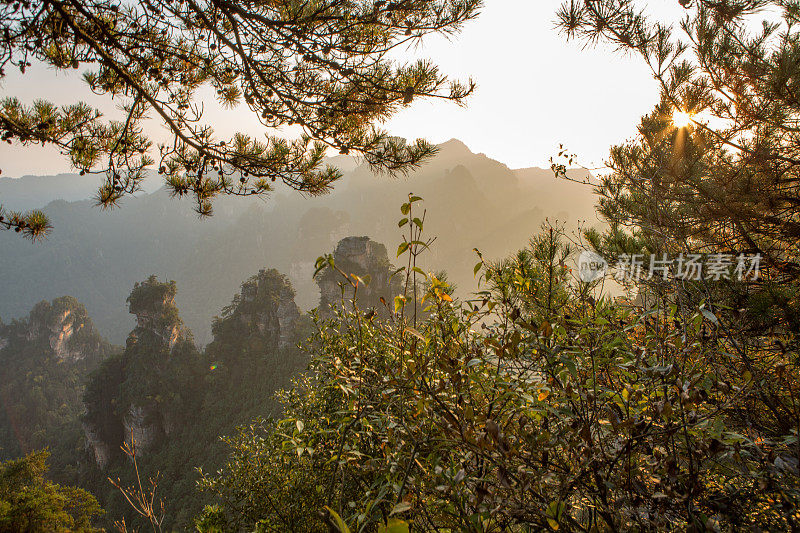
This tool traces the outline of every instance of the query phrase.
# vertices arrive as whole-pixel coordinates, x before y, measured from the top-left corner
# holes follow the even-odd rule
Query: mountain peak
[[[458,139],[453,138],[449,140],[438,145],[441,150],[456,151],[467,152],[472,153],[468,146],[464,143]]]
[[[136,283],[133,290],[127,300],[130,313],[136,316],[138,330],[150,331],[162,339],[171,350],[183,334],[182,325],[175,302],[177,287],[174,281],[166,283],[159,282],[154,274],[145,281]]]

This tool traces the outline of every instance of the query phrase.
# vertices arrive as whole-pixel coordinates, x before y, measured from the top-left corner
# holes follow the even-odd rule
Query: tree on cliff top
[[[435,149],[423,140],[407,145],[375,126],[417,97],[436,97],[462,102],[474,85],[448,81],[430,61],[397,64],[390,57],[398,47],[414,43],[430,33],[452,33],[478,13],[482,0],[272,0],[266,1],[140,0],[128,3],[115,0],[31,0],[0,3],[0,80],[10,67],[25,72],[35,60],[59,69],[95,68],[83,75],[92,92],[116,98],[124,112],[121,120],[104,120],[100,113],[83,103],[59,107],[41,100],[28,107],[12,96],[0,101],[0,128],[4,141],[57,146],[80,172],[104,172],[107,178],[98,191],[98,204],[108,207],[139,188],[146,168],[156,163],[175,196],[193,195],[199,214],[211,215],[213,197],[222,194],[243,196],[268,193],[276,180],[307,194],[325,193],[339,176],[337,169],[320,167],[327,148],[362,156],[376,171],[403,172],[416,166]],[[218,138],[204,120],[199,89],[210,86],[223,106],[231,108],[244,103],[268,131],[294,124],[303,130],[299,138],[289,141],[266,132],[263,141],[240,133],[229,139]],[[4,214],[0,226],[33,237],[41,236],[50,226],[44,214]],[[147,117],[158,117],[172,138],[154,150],[141,125]]]

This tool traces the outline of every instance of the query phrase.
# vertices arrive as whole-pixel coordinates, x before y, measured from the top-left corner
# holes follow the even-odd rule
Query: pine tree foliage
[[[570,271],[567,264],[573,251],[572,246],[565,242],[565,232],[562,226],[553,226],[544,224],[540,233],[532,237],[527,248],[522,249],[505,259],[492,264],[488,278],[492,290],[496,292],[498,298],[537,316],[549,316],[566,305],[569,299],[569,292],[567,286],[570,276]]]
[[[632,246],[652,252],[688,252],[761,254],[761,281],[732,289],[729,306],[751,310],[750,319],[760,327],[781,326],[797,333],[800,329],[797,319],[800,275],[800,186],[800,101],[797,94],[800,87],[800,32],[798,28],[800,3],[781,0],[680,1],[686,13],[678,28],[655,20],[630,0],[572,1],[564,4],[558,14],[560,27],[569,38],[610,43],[622,50],[636,53],[645,59],[661,89],[661,100],[652,113],[642,119],[636,138],[612,149],[608,164],[614,172],[602,179],[600,212],[614,227],[603,245],[607,251],[624,252]]]
[[[42,100],[28,105],[12,96],[0,101],[0,127],[4,141],[57,146],[81,172],[105,172],[106,180],[97,193],[98,204],[109,207],[138,189],[148,167],[155,164],[176,196],[192,195],[199,215],[211,215],[213,198],[221,194],[245,196],[269,193],[277,181],[310,195],[327,192],[340,173],[332,167],[321,168],[324,155],[329,148],[362,156],[376,171],[406,172],[435,151],[431,145],[421,140],[408,144],[385,133],[376,125],[420,97],[436,97],[460,102],[472,91],[473,83],[450,82],[430,61],[399,63],[392,59],[396,50],[433,33],[451,34],[479,12],[481,0],[277,0],[259,1],[145,0],[127,3],[114,0],[3,1],[0,5],[0,79],[9,68],[25,73],[35,60],[59,69],[92,68],[83,75],[92,92],[119,100],[124,115],[118,120],[108,120],[84,102],[60,107]],[[201,91],[209,87],[223,106],[230,108],[242,105],[258,116],[267,133],[262,140],[240,132],[223,140],[204,119]],[[45,218],[33,213],[18,219],[0,219],[0,223],[36,237],[48,229]],[[156,147],[143,131],[143,121],[156,117],[167,129],[172,139]],[[279,136],[275,129],[296,125],[303,133],[292,141]]]

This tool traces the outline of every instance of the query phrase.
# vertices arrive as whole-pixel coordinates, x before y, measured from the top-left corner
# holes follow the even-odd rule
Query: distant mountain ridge
[[[42,243],[31,243],[10,232],[0,232],[0,269],[14,274],[0,277],[0,317],[7,321],[24,314],[37,302],[70,293],[85,304],[99,331],[113,342],[121,343],[134,325],[123,304],[132,284],[154,273],[179,284],[177,303],[199,346],[209,342],[211,318],[220,312],[243,279],[262,268],[275,268],[287,275],[295,289],[297,304],[306,311],[319,303],[319,289],[311,278],[316,257],[331,252],[341,238],[352,235],[366,236],[387,246],[391,261],[402,233],[397,224],[399,209],[410,191],[425,198],[425,234],[438,237],[430,253],[423,257],[423,268],[447,270],[463,295],[476,288],[472,272],[476,246],[489,258],[500,258],[526,245],[528,238],[538,230],[545,218],[565,220],[574,228],[580,219],[597,225],[591,187],[553,178],[547,169],[513,169],[482,154],[474,153],[456,139],[441,144],[438,155],[407,177],[390,178],[373,175],[367,164],[358,164],[353,158],[341,156],[328,160],[343,171],[343,178],[329,195],[309,199],[293,191],[281,190],[268,199],[221,198],[214,204],[214,217],[199,222],[190,201],[172,199],[164,189],[126,199],[120,209],[101,211],[91,200],[53,201],[43,208],[54,224],[53,233]],[[91,195],[101,178],[83,176],[75,189],[61,187],[64,175],[30,183],[56,182],[62,196],[85,191]],[[0,203],[6,203],[4,189],[0,185]]]
[[[40,176],[28,175],[17,178],[4,177],[0,179],[0,204],[9,210],[17,210],[21,211],[41,208],[55,200],[76,201],[87,200],[94,196],[103,178],[95,174],[82,175],[71,173],[63,173],[58,175]],[[153,177],[147,177],[143,184],[143,193],[151,193],[161,187],[161,181]]]
[[[0,177],[0,204],[9,210],[22,211],[41,208],[53,201],[62,200],[70,202],[92,199],[95,195],[103,179],[103,175],[93,174],[62,173],[54,175],[26,175],[19,177]],[[328,158],[326,163],[338,168],[344,172],[350,172],[359,165],[353,157],[340,155]],[[142,183],[142,191],[137,195],[153,193],[163,187],[164,183],[160,177],[155,175],[147,175]]]

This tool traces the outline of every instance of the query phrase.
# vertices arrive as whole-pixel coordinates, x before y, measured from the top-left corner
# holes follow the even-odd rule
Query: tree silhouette
[[[680,1],[687,14],[678,28],[656,21],[629,0],[596,0],[564,3],[558,13],[560,27],[568,37],[610,43],[623,50],[637,53],[645,59],[661,88],[661,100],[652,113],[642,119],[636,138],[612,149],[609,164],[613,172],[602,180],[600,212],[615,226],[633,228],[652,251],[761,254],[761,282],[736,287],[730,305],[754,309],[753,319],[767,326],[779,325],[800,332],[797,316],[800,285],[800,147],[800,92],[800,33],[797,25],[800,15],[796,2],[761,0],[710,0]],[[615,243],[618,254],[626,238],[618,231],[607,243]]]
[[[155,164],[175,196],[193,195],[199,215],[210,215],[213,197],[221,194],[242,196],[269,193],[277,180],[309,195],[327,192],[340,173],[332,167],[322,168],[322,159],[329,148],[361,156],[377,171],[407,172],[435,151],[422,139],[408,145],[375,125],[419,97],[435,97],[461,102],[473,90],[473,83],[450,82],[429,60],[398,64],[392,57],[398,47],[417,42],[429,33],[455,33],[464,22],[476,16],[482,0],[144,0],[129,2],[110,0],[5,1],[0,6],[0,80],[11,67],[23,73],[35,60],[60,69],[94,68],[82,76],[93,93],[109,95],[121,102],[122,120],[105,120],[100,112],[82,102],[60,107],[42,100],[26,106],[13,96],[0,101],[0,128],[3,140],[27,144],[55,144],[80,172],[103,172],[107,178],[97,193],[98,204],[108,207],[138,189],[148,167]],[[255,114],[268,132],[262,141],[242,133],[220,140],[203,117],[203,107],[198,92],[203,87],[212,87],[220,104],[230,108],[243,104]],[[50,227],[42,213],[16,214],[0,219],[2,226],[37,238]],[[157,117],[167,128],[172,139],[155,147],[141,127],[147,117]],[[286,141],[273,130],[296,124],[302,131],[298,138]]]

